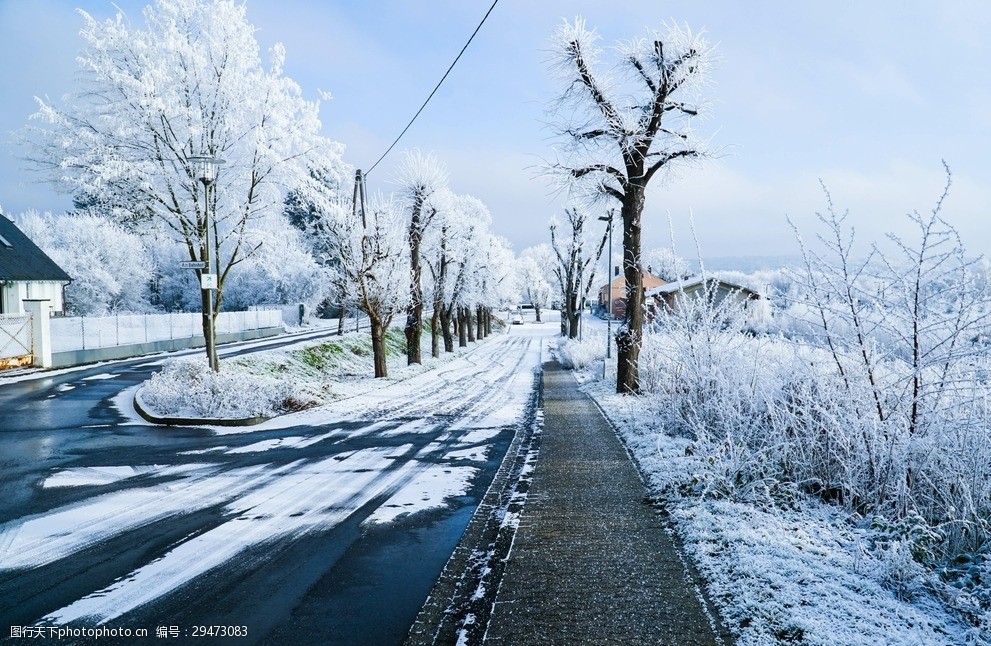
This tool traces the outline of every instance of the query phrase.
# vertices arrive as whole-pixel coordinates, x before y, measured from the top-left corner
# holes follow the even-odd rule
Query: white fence
[[[31,319],[30,315],[11,315],[0,315],[0,359],[9,359],[31,354],[33,345]]]
[[[202,337],[202,315],[198,313],[118,315],[101,317],[61,317],[51,319],[52,352],[61,352],[92,349],[196,337]],[[217,316],[216,330],[218,335],[283,326],[283,319],[281,310],[255,310],[236,312],[222,312]]]

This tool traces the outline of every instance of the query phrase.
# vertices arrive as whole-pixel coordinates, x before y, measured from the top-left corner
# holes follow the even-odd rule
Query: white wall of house
[[[9,314],[25,314],[23,299],[48,299],[52,313],[62,313],[64,309],[63,298],[63,283],[55,281],[10,281],[0,286],[0,313]]]

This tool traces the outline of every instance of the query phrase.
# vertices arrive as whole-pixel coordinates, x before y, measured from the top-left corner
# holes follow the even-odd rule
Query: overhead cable
[[[459,60],[497,4],[498,0],[494,0],[492,4],[484,16],[459,53],[430,94],[410,121],[395,140],[375,163],[363,174],[366,176],[387,156],[409,129],[440,87]]]

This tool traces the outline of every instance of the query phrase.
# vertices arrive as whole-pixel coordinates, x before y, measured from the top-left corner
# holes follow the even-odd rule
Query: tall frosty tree
[[[386,334],[395,316],[406,309],[410,300],[409,248],[402,206],[390,196],[377,196],[365,202],[363,184],[352,183],[350,193],[332,185],[324,185],[324,191],[312,195],[303,228],[311,248],[318,251],[335,290],[339,290],[341,301],[368,315],[370,324],[375,377],[388,377]]]
[[[297,84],[282,74],[285,52],[280,44],[272,50],[268,67],[263,66],[253,27],[247,22],[245,5],[231,0],[159,0],[144,11],[145,28],[134,28],[123,15],[101,23],[82,11],[84,47],[78,59],[81,69],[78,90],[60,106],[39,98],[34,127],[26,130],[30,158],[57,185],[81,198],[108,206],[117,218],[134,226],[160,225],[185,247],[189,261],[211,259],[218,277],[217,290],[202,290],[203,329],[210,348],[223,299],[223,289],[232,269],[257,248],[246,237],[254,220],[281,208],[285,187],[306,193],[318,188],[308,168],[341,169],[340,146],[319,136],[318,103],[305,101]],[[202,155],[221,158],[226,161],[206,197],[191,159]],[[219,367],[214,353],[210,360],[215,369]]]
[[[562,313],[561,326],[562,335],[573,339],[578,338],[581,314],[588,297],[595,275],[595,268],[600,259],[607,240],[607,232],[603,232],[602,236],[596,248],[589,237],[586,227],[589,223],[588,214],[580,209],[572,207],[566,210],[568,229],[562,237],[557,234],[559,224],[556,218],[550,222],[551,245],[556,259],[553,271],[562,301]],[[593,256],[592,248],[596,249]]]
[[[423,272],[421,260],[421,249],[425,235],[430,228],[439,208],[430,201],[433,194],[447,185],[447,170],[433,155],[424,155],[417,151],[407,152],[400,167],[398,176],[399,196],[409,214],[408,227],[408,240],[410,252],[411,281],[410,286],[410,300],[405,328],[408,364],[422,363],[421,338],[423,327],[424,300],[423,293]]]
[[[627,289],[626,317],[617,336],[618,362],[617,392],[624,393],[639,391],[638,363],[644,322],[641,248],[642,220],[647,186],[656,175],[677,162],[707,155],[707,145],[696,137],[691,126],[702,110],[697,94],[707,81],[713,49],[703,38],[677,26],[617,45],[617,65],[614,73],[598,69],[602,50],[597,46],[598,34],[587,29],[582,18],[563,24],[554,32],[551,66],[562,80],[563,91],[552,112],[564,145],[552,170],[576,196],[592,201],[602,199],[621,204],[624,273]]]

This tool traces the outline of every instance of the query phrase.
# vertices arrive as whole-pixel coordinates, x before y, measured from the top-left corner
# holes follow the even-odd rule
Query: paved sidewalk
[[[717,638],[671,538],[651,504],[646,501],[647,491],[626,451],[594,403],[580,390],[571,374],[550,362],[544,370],[544,428],[540,440],[540,451],[520,523],[498,592],[484,641],[490,644],[667,644],[683,646],[724,643]]]

